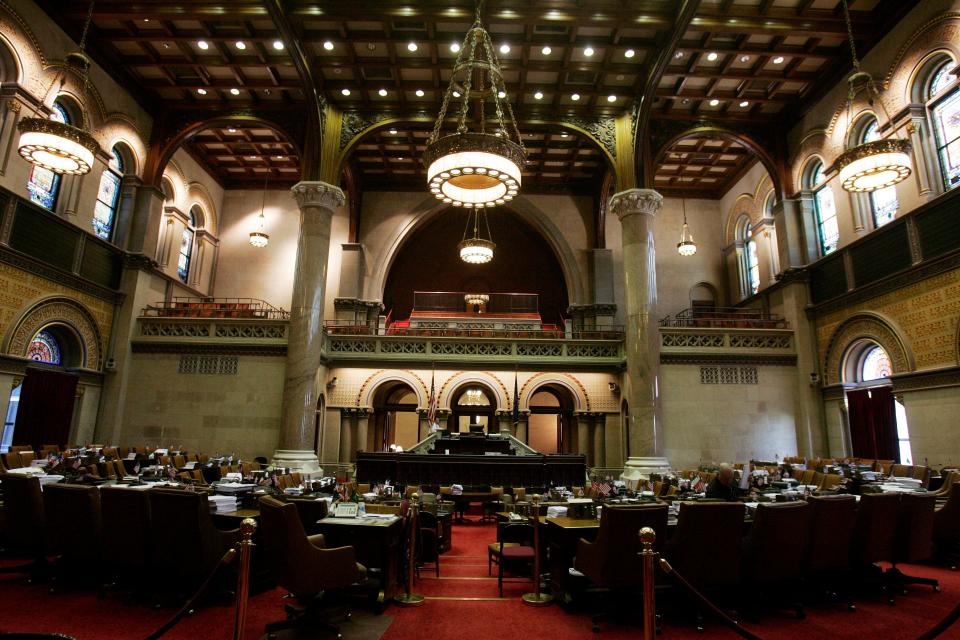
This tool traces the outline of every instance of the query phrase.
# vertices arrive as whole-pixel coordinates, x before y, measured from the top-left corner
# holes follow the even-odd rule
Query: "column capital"
[[[307,206],[319,206],[332,209],[345,205],[346,200],[343,191],[338,187],[322,181],[301,181],[292,187],[291,191],[300,208]]]
[[[636,214],[645,214],[653,217],[660,211],[663,201],[663,196],[656,191],[651,189],[632,188],[615,194],[610,198],[609,208],[617,215],[621,222],[628,216]]]

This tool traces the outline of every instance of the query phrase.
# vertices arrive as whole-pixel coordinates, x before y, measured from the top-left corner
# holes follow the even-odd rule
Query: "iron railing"
[[[695,307],[681,311],[674,315],[663,318],[659,323],[661,327],[734,328],[783,329],[789,326],[783,317],[760,309],[719,307],[707,307],[699,308]]]
[[[438,337],[461,337],[525,339],[548,339],[561,340],[565,339],[580,340],[622,340],[624,336],[624,327],[614,325],[585,330],[575,330],[567,332],[562,329],[511,329],[508,325],[503,328],[490,329],[486,328],[445,327],[437,328],[400,327],[395,324],[384,329],[381,335],[391,336]],[[342,320],[329,320],[324,322],[327,334],[359,336],[376,335],[380,334],[376,325],[372,323],[360,323]]]
[[[273,306],[263,300],[252,298],[214,298],[192,297],[174,297],[169,300],[150,305],[143,309],[142,315],[149,317],[227,318],[248,318],[289,320],[290,312]]]
[[[469,292],[428,292],[414,291],[413,313],[419,312],[432,313],[454,313],[461,314],[473,308],[465,303],[465,295]],[[500,313],[538,313],[538,295],[526,293],[483,293],[490,298],[484,305],[484,311],[489,314]]]

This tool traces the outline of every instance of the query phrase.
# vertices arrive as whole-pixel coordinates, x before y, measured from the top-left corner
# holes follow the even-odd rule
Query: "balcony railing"
[[[782,316],[774,315],[762,310],[746,308],[706,307],[704,308],[691,308],[679,312],[673,316],[667,316],[660,321],[660,327],[731,328],[783,329],[788,327],[786,320]]]
[[[289,320],[290,315],[289,311],[279,309],[260,299],[248,298],[216,298],[174,297],[169,301],[162,302],[146,306],[142,312],[142,316],[151,317],[220,318]]]
[[[465,299],[466,292],[424,292],[416,291],[414,295],[413,312],[442,313],[462,313],[468,308]],[[488,299],[484,306],[486,313],[513,313],[534,314],[538,313],[538,295],[525,293],[485,293]]]
[[[485,328],[470,326],[469,322],[461,326],[451,326],[435,328],[391,326],[381,330],[376,325],[334,320],[325,321],[325,331],[331,335],[339,335],[362,336],[379,335],[395,337],[443,337],[495,339],[572,340],[623,340],[625,329],[621,326],[607,326],[586,330],[540,329],[513,329],[506,325],[502,328]]]

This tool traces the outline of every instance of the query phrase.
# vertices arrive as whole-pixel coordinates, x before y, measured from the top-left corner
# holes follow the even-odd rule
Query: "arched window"
[[[839,232],[834,195],[823,174],[823,164],[818,160],[808,173],[808,188],[814,192],[814,210],[816,219],[820,252],[824,257],[836,250],[839,240]]]
[[[105,240],[111,240],[114,222],[119,203],[121,182],[124,169],[123,159],[119,150],[115,145],[111,152],[111,157],[107,168],[103,172],[101,176],[92,224],[96,235]]]
[[[61,364],[61,350],[60,343],[52,333],[46,330],[41,330],[33,338],[28,348],[27,357],[34,361],[47,363],[57,365]]]
[[[759,263],[757,253],[757,246],[755,240],[751,239],[747,243],[746,247],[748,270],[748,280],[751,294],[756,294],[759,289]]]
[[[882,346],[870,341],[865,341],[852,349],[851,354],[854,358],[855,379],[858,384],[869,383],[890,378],[893,372],[890,357]],[[894,403],[898,443],[901,463],[906,464],[912,464],[912,454],[906,412],[905,408],[901,401],[895,398]]]
[[[871,381],[890,377],[892,373],[892,366],[888,355],[884,349],[878,345],[875,345],[866,349],[860,358],[859,365],[858,380],[862,382]]]
[[[936,151],[945,188],[948,190],[960,184],[960,91],[957,87],[957,76],[952,73],[955,64],[952,59],[947,58],[929,74],[924,97],[930,110],[935,138]]]
[[[177,273],[182,282],[187,283],[189,274],[197,221],[200,216],[195,205],[190,211],[187,224],[182,233],[178,259]]]
[[[871,208],[875,227],[880,227],[890,222],[894,219],[899,206],[895,185],[890,186],[871,192],[870,197]],[[860,144],[875,141],[880,139],[878,120],[871,116],[862,127],[858,142]]]
[[[61,182],[61,176],[51,170],[33,165],[28,178],[27,187],[29,197],[31,201],[52,211],[56,204]],[[68,112],[60,102],[54,102],[50,119],[62,123],[71,124],[71,118]]]
[[[757,246],[752,237],[749,217],[743,214],[737,222],[736,233],[737,241],[742,243],[743,251],[740,265],[743,291],[743,297],[747,297],[758,292],[759,288],[759,262],[757,254]]]

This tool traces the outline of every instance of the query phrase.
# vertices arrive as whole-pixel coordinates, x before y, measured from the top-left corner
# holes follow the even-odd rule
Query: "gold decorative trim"
[[[467,133],[459,134],[455,133],[440,138],[433,143],[427,146],[423,156],[424,165],[428,167],[438,158],[449,154],[469,151],[490,153],[507,158],[522,170],[526,163],[526,153],[518,144],[506,138],[484,133]]]

